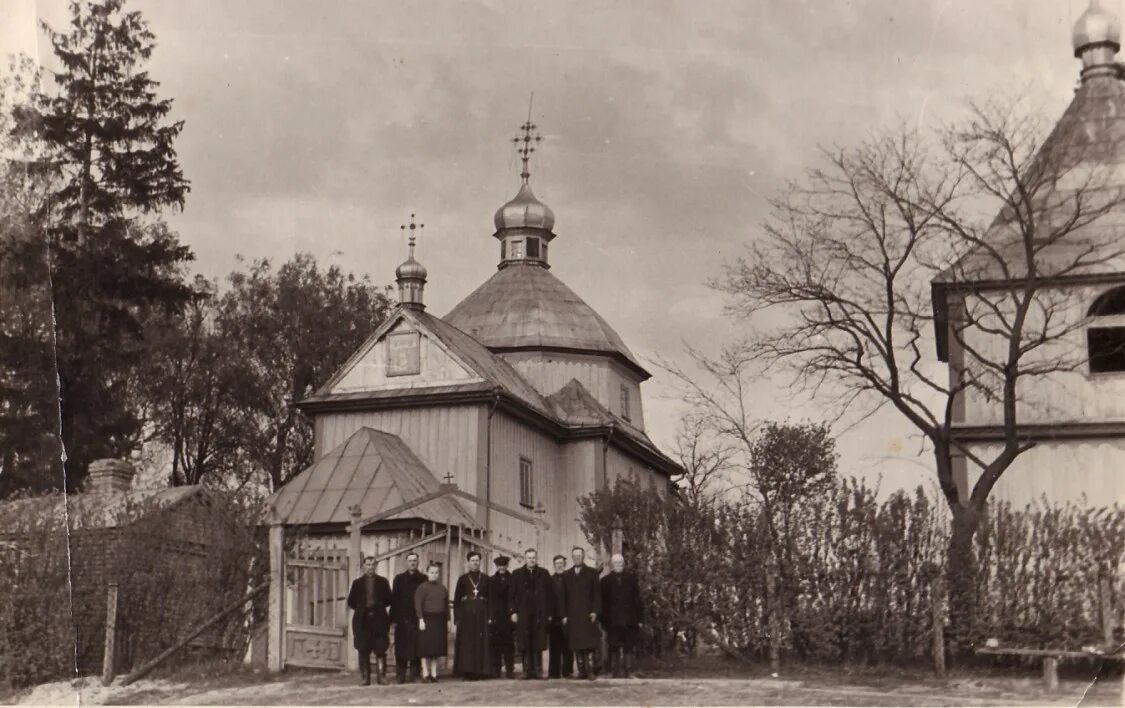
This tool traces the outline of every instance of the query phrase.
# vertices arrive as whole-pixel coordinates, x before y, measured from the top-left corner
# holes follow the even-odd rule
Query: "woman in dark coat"
[[[427,580],[419,586],[415,594],[415,610],[419,618],[418,652],[421,662],[423,681],[432,683],[437,681],[436,658],[447,656],[447,622],[449,598],[448,591],[439,581],[440,566],[432,562],[427,568]]]
[[[562,593],[559,610],[567,631],[570,648],[576,659],[579,678],[593,679],[593,653],[600,647],[601,637],[596,618],[601,612],[601,598],[599,573],[585,564],[583,548],[575,547],[572,551],[573,567],[565,572],[562,582]]]
[[[389,631],[390,625],[387,609],[390,605],[392,596],[390,586],[386,579],[376,573],[376,562],[374,557],[367,557],[363,563],[364,575],[353,581],[346,602],[353,611],[352,624],[354,646],[358,653],[362,685],[369,685],[371,678],[370,654],[374,653],[377,661],[376,679],[378,684],[384,684],[386,654],[389,644]]]
[[[480,571],[481,553],[472,550],[468,555],[469,570],[459,578],[454,593],[453,604],[454,622],[456,627],[454,673],[469,681],[487,678],[490,674],[489,627],[491,621],[489,614],[490,578]]]

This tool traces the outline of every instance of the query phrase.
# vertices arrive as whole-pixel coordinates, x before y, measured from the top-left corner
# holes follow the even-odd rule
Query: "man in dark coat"
[[[562,622],[561,613],[556,612],[550,624],[548,633],[549,645],[548,678],[570,678],[573,673],[573,656],[569,649],[565,628]],[[553,588],[557,599],[562,597],[562,587],[566,557],[560,554],[554,557],[553,564],[555,572],[552,576]]]
[[[496,571],[490,579],[490,599],[491,635],[492,675],[496,678],[500,678],[502,665],[507,679],[514,679],[514,628],[511,618],[513,603],[511,577],[508,568],[510,558],[502,555],[495,558]]]
[[[376,573],[376,562],[374,557],[367,557],[363,563],[364,574],[352,582],[346,603],[353,610],[352,625],[354,646],[358,653],[361,685],[370,685],[371,679],[370,655],[374,652],[377,662],[376,682],[380,685],[384,684],[386,654],[389,644],[389,620],[386,609],[391,605],[392,596],[391,589],[386,579]]]
[[[603,607],[601,621],[607,632],[609,651],[609,663],[615,678],[631,677],[637,636],[643,626],[644,610],[637,577],[633,572],[625,570],[625,562],[622,554],[614,554],[611,558],[611,571],[601,579],[601,590]]]
[[[572,551],[573,568],[564,573],[559,608],[567,631],[569,647],[576,659],[579,678],[594,680],[593,655],[600,645],[601,637],[596,621],[601,611],[601,596],[598,572],[584,564],[584,549],[576,546]]]
[[[418,619],[414,607],[414,599],[417,588],[426,580],[426,576],[418,570],[419,559],[417,553],[411,552],[406,555],[407,570],[395,576],[393,583],[391,619],[395,627],[395,643],[396,677],[399,684],[412,680],[419,674],[420,663],[418,651]]]
[[[517,642],[522,653],[525,679],[542,678],[542,651],[547,648],[547,628],[556,610],[556,600],[550,575],[545,569],[537,565],[537,551],[528,548],[525,552],[525,565],[512,573],[513,599],[511,619],[515,624]]]
[[[453,598],[454,623],[456,627],[454,665],[454,674],[470,681],[486,678],[491,674],[491,658],[489,643],[490,608],[489,604],[490,578],[480,570],[481,554],[475,550],[469,552],[467,559],[470,569],[458,579]]]

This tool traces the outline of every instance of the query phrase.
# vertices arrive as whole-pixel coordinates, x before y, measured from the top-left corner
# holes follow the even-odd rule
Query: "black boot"
[[[577,652],[575,656],[577,667],[577,679],[586,679],[588,676],[588,667],[585,652]]]
[[[587,672],[586,678],[591,681],[595,679],[595,672],[593,671],[594,657],[593,659],[594,652],[586,652],[588,657],[587,659],[587,663],[590,668]]]
[[[385,657],[378,657],[376,660],[376,681],[377,685],[386,685],[386,670]]]
[[[537,651],[533,653],[533,662],[535,670],[535,676],[539,679],[545,679],[546,676],[543,670],[542,661],[542,651]]]
[[[358,652],[358,664],[360,672],[360,685],[370,685],[371,674],[370,659],[368,652]]]
[[[523,674],[522,678],[526,680],[533,678],[534,669],[531,658],[531,654],[528,652],[522,652],[522,662]]]
[[[405,660],[400,659],[396,659],[396,664],[395,668],[396,672],[396,679],[398,684],[404,684],[406,681],[406,673],[407,669]]]
[[[634,673],[635,659],[632,652],[628,649],[623,649],[623,654],[622,654],[624,662],[625,674],[626,678],[636,678]]]
[[[611,651],[611,658],[614,664],[613,671],[614,678],[627,678],[627,667],[624,648],[620,647],[614,647]]]
[[[505,666],[506,676],[507,679],[515,679],[514,670],[514,651],[506,651],[503,656]]]

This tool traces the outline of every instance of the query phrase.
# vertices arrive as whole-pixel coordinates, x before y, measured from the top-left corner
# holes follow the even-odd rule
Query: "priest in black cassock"
[[[489,644],[490,609],[489,604],[490,578],[480,571],[481,553],[472,550],[467,557],[469,570],[458,579],[453,598],[454,621],[456,630],[453,674],[468,680],[478,680],[489,677],[491,670],[491,658]]]
[[[524,679],[545,678],[542,673],[542,651],[547,648],[547,630],[557,606],[550,574],[537,564],[537,551],[528,548],[525,552],[525,565],[512,573],[513,598],[511,619],[515,625],[516,639],[523,657]]]
[[[414,607],[414,599],[418,586],[425,582],[427,576],[418,570],[419,558],[417,553],[411,552],[406,555],[407,570],[395,576],[393,583],[391,619],[395,627],[395,639],[394,643],[397,681],[401,684],[418,676],[420,669],[420,660],[418,650],[418,619]]]
[[[386,609],[391,605],[392,596],[391,589],[386,579],[376,573],[376,562],[374,557],[366,557],[363,562],[364,575],[353,581],[346,602],[353,611],[352,624],[354,646],[358,653],[362,685],[369,685],[371,681],[370,654],[375,653],[377,664],[376,683],[384,684],[386,652],[389,646],[389,620]]]
[[[594,680],[593,654],[600,647],[601,635],[596,620],[601,611],[601,592],[598,572],[585,564],[583,548],[575,547],[572,551],[573,567],[564,573],[559,608],[568,636],[570,650],[575,655],[579,678]]]

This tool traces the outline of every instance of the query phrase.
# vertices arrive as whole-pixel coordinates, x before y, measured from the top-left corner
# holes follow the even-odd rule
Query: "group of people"
[[[496,571],[490,576],[481,569],[481,554],[474,550],[467,555],[468,569],[456,582],[452,601],[455,638],[453,673],[466,681],[515,676],[515,651],[521,652],[523,678],[596,678],[603,629],[609,650],[607,670],[617,677],[632,677],[635,642],[645,619],[637,575],[626,570],[623,555],[612,555],[610,572],[602,578],[597,570],[586,565],[584,549],[575,546],[568,569],[564,555],[553,558],[554,574],[539,566],[537,551],[526,549],[523,566],[509,572],[510,557],[500,556],[495,559]],[[390,644],[390,628],[393,623],[396,681],[437,682],[437,660],[447,654],[449,592],[440,581],[441,564],[430,563],[424,574],[418,570],[419,556],[412,552],[406,556],[407,570],[397,575],[392,584],[377,574],[375,558],[364,559],[364,575],[353,582],[346,602],[353,612],[352,625],[362,684],[386,683],[386,657]],[[542,668],[542,651],[549,652],[547,673]]]

